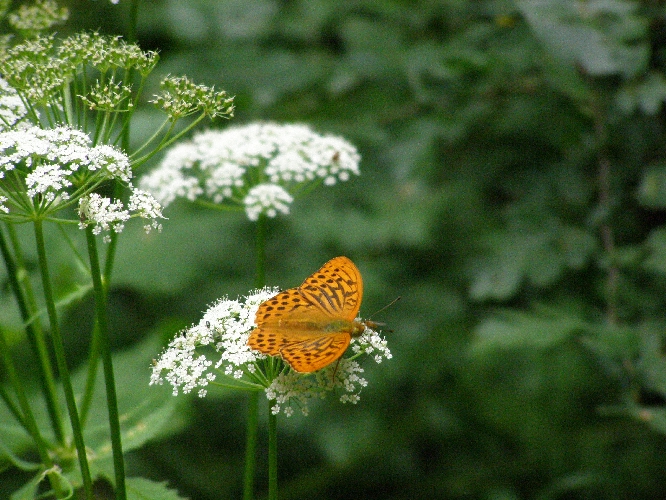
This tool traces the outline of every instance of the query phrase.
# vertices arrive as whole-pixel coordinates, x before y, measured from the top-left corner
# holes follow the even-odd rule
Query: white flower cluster
[[[319,135],[305,125],[291,124],[257,123],[239,127],[231,127],[223,131],[211,130],[198,134],[189,142],[179,144],[168,151],[159,167],[141,179],[140,187],[152,193],[162,205],[166,206],[177,198],[186,198],[192,201],[203,196],[218,204],[225,202],[242,205],[251,220],[256,220],[261,213],[273,218],[279,213],[287,213],[293,198],[290,192],[302,184],[320,180],[326,185],[348,180],[352,174],[359,175],[360,157],[355,147],[340,137]]]
[[[162,214],[162,207],[153,196],[145,191],[138,189],[132,187],[132,193],[129,198],[128,207],[130,211],[136,212],[138,216],[144,219],[151,219],[150,223],[144,225],[145,232],[149,233],[152,229],[156,229],[160,233],[162,229],[162,225],[156,221],[165,218]]]
[[[363,354],[372,355],[376,363],[381,363],[383,359],[391,359],[392,355],[387,345],[387,341],[383,338],[373,329],[366,327],[364,333],[358,337],[352,339],[351,346],[352,352],[358,355]]]
[[[247,344],[250,333],[254,327],[254,319],[259,305],[277,293],[277,289],[265,288],[253,292],[242,301],[237,300],[221,299],[208,309],[199,323],[186,330],[173,339],[154,365],[150,384],[163,384],[165,379],[173,388],[173,394],[177,396],[180,391],[186,394],[199,387],[199,396],[206,396],[205,388],[217,376],[212,372],[205,372],[214,365],[204,353],[196,352],[197,347],[213,346],[220,355],[213,368],[222,371],[226,375],[240,380],[246,373],[255,373],[255,361],[265,358],[264,355],[252,350]]]
[[[89,136],[82,131],[69,127],[46,129],[33,126],[20,130],[0,131],[0,179],[4,180],[0,185],[0,210],[9,216],[29,216],[36,206],[44,212],[60,210],[70,200],[79,202],[80,228],[93,225],[95,234],[110,230],[120,232],[132,214],[152,221],[147,227],[160,229],[156,219],[163,218],[160,205],[151,195],[128,185],[132,191],[127,210],[121,202],[102,197],[91,191],[103,182],[114,179],[130,184],[132,176],[129,158],[123,152],[107,145],[92,146]]]
[[[275,415],[281,411],[287,416],[294,414],[294,407],[299,407],[303,414],[308,415],[310,400],[325,398],[330,391],[342,390],[341,403],[358,403],[361,389],[367,385],[367,381],[360,375],[363,371],[356,358],[364,354],[371,354],[377,363],[392,356],[384,339],[375,331],[367,328],[361,336],[352,339],[352,358],[344,358],[312,374],[302,374],[286,368],[276,376],[270,377],[263,373],[261,363],[267,356],[251,349],[247,343],[251,332],[255,327],[254,321],[257,309],[261,303],[278,293],[278,289],[265,288],[253,292],[242,300],[221,299],[206,311],[199,323],[181,333],[169,343],[167,348],[154,363],[150,384],[163,384],[166,380],[173,388],[173,394],[188,393],[196,389],[200,398],[207,394],[206,388],[220,374],[235,380],[237,384],[264,388],[267,399],[274,402],[272,411]]]
[[[128,182],[132,174],[127,156],[120,151],[105,145],[92,147],[90,139],[84,132],[68,127],[59,127],[52,129],[43,129],[35,126],[24,129],[0,132],[0,178],[4,178],[13,173],[25,178],[26,194],[31,197],[39,196],[49,204],[57,198],[64,200],[71,198],[68,188],[78,182],[77,178],[87,173],[98,172],[100,180],[116,178]]]
[[[126,209],[120,200],[113,201],[96,193],[92,193],[79,199],[80,228],[84,230],[87,225],[94,225],[93,234],[99,235],[102,231],[108,232],[113,231],[119,234],[124,228],[124,223],[134,215],[152,221],[143,226],[147,234],[155,228],[159,233],[162,229],[162,225],[158,223],[158,219],[164,218],[161,213],[161,208],[155,199],[149,194],[137,189],[130,185],[131,195]],[[107,243],[111,241],[110,235],[106,234],[102,240]]]
[[[260,184],[252,187],[245,197],[244,202],[246,213],[250,220],[255,221],[259,218],[259,215],[263,213],[272,218],[278,213],[289,214],[289,206],[294,199],[282,186],[275,184]]]
[[[14,88],[10,87],[4,79],[0,77],[0,132],[8,129],[16,125],[27,113],[24,103]]]
[[[125,210],[121,201],[113,202],[110,198],[103,197],[96,193],[93,193],[88,196],[84,197],[79,200],[79,212],[81,216],[80,228],[85,229],[86,225],[90,224],[94,225],[93,233],[97,235],[104,231],[109,231],[112,229],[117,233],[121,232],[124,227],[124,222],[130,218],[129,212]]]
[[[294,406],[298,406],[305,417],[309,414],[309,401],[317,399],[324,399],[327,393],[339,389],[346,391],[340,398],[340,402],[356,404],[360,399],[360,390],[367,385],[367,380],[358,375],[364,371],[356,361],[346,358],[341,358],[339,362],[335,362],[327,367],[314,373],[309,377],[294,371],[283,372],[275,378],[266,390],[267,399],[275,402],[271,408],[272,414],[277,414],[281,411],[288,417],[294,414]]]

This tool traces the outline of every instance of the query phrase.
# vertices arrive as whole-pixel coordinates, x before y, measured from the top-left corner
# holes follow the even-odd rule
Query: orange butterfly
[[[360,336],[366,327],[375,328],[376,323],[356,319],[362,299],[363,285],[360,272],[349,258],[342,256],[331,259],[305,280],[301,286],[282,291],[259,306],[255,320],[257,327],[251,333],[247,344],[252,348],[270,356],[280,355],[296,372],[314,372],[340,358],[349,345],[352,337]]]

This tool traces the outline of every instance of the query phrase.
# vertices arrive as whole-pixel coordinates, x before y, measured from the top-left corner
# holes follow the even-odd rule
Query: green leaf
[[[43,481],[50,485],[49,478],[48,480],[42,471],[25,483],[20,489],[15,491],[11,496],[11,500],[33,500],[40,497],[37,494],[39,486]],[[71,495],[73,491],[73,486],[66,476],[56,470],[52,473],[59,478],[61,488],[67,493],[67,492]]]
[[[472,352],[479,354],[488,350],[501,349],[514,349],[535,348],[544,349],[560,343],[570,338],[576,333],[586,329],[586,324],[577,317],[564,310],[538,308],[537,313],[506,310],[480,323],[475,330],[475,338],[471,345]]]
[[[9,462],[14,466],[21,470],[27,471],[32,470],[38,469],[42,467],[41,463],[30,462],[22,459],[13,453],[11,449],[7,447],[4,440],[0,440],[0,460]]]
[[[0,464],[5,463],[11,463],[18,466],[21,463],[15,461],[15,457],[20,455],[32,446],[32,442],[26,430],[17,422],[9,411],[6,405],[0,403]],[[42,401],[41,396],[33,396],[28,399],[33,405]]]
[[[643,263],[643,268],[649,271],[661,274],[666,274],[666,228],[657,228],[652,231],[647,239],[645,246],[649,252],[649,255]]]
[[[172,293],[185,287],[207,270],[216,268],[219,263],[233,254],[232,248],[237,247],[239,224],[245,219],[224,212],[206,211],[186,209],[181,204],[167,210],[168,220],[163,223],[163,231],[146,234],[140,226],[128,224],[121,236],[121,241],[118,247],[113,276],[114,286],[125,286],[147,293]],[[246,237],[251,240],[251,234]]]
[[[44,478],[42,473],[39,474],[30,479],[24,486],[14,492],[11,496],[11,500],[34,500],[37,496],[37,492],[39,485]]]
[[[561,224],[558,220],[546,216],[545,221],[538,218],[526,222],[519,217],[513,222],[517,226],[506,232],[497,232],[486,237],[485,244],[488,250],[484,257],[479,258],[472,272],[472,281],[469,293],[474,300],[505,300],[516,294],[523,280],[540,287],[546,287],[560,278],[566,269],[581,269],[589,260],[597,246],[595,238],[588,232],[580,228]]]
[[[646,168],[642,176],[638,189],[637,196],[639,201],[643,206],[654,209],[661,209],[666,208],[666,164],[661,163],[659,164],[654,164]]]
[[[621,87],[616,96],[616,100],[619,107],[625,114],[629,114],[640,111],[648,115],[655,115],[661,108],[666,98],[666,80],[662,74],[654,72],[650,72],[645,78],[635,81]]]
[[[166,482],[157,482],[142,478],[136,477],[126,478],[127,494],[127,500],[181,500],[185,498],[179,495],[175,490],[167,488]]]
[[[580,65],[589,75],[598,76],[618,74],[631,77],[645,70],[649,57],[649,46],[646,40],[638,44],[635,39],[646,38],[647,23],[636,15],[638,4],[615,0],[581,3],[571,2],[567,0],[523,0],[516,3],[531,28],[550,53],[571,66]]]
[[[175,412],[178,400],[172,396],[170,388],[163,386],[149,386],[151,360],[160,353],[161,347],[155,335],[128,350],[114,354],[113,359],[117,394],[119,407],[123,448],[124,453],[142,446],[147,440],[168,435],[179,430],[185,422],[176,417]],[[94,397],[89,418],[84,433],[87,446],[95,451],[95,460],[101,460],[111,456],[111,449],[103,374],[99,366]],[[73,378],[75,387],[81,392],[87,372],[83,369],[79,369]]]

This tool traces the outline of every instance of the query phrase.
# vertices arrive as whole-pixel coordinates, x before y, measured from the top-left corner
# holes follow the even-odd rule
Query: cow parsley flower
[[[178,198],[185,198],[191,201],[199,200],[220,205],[242,208],[251,220],[255,220],[262,214],[272,218],[280,213],[287,214],[297,192],[313,183],[320,182],[329,186],[360,174],[359,167],[360,157],[355,147],[340,137],[319,135],[305,125],[295,124],[255,123],[246,126],[232,127],[222,131],[210,130],[195,135],[191,141],[174,146],[167,153],[159,166],[140,180],[140,187],[152,193],[164,207]]]
[[[264,288],[253,292],[242,300],[221,299],[206,311],[199,323],[180,333],[173,339],[154,365],[150,384],[162,384],[165,380],[173,386],[173,395],[178,395],[180,391],[187,394],[198,387],[201,398],[206,395],[205,387],[214,380],[219,372],[238,380],[256,371],[255,361],[266,357],[252,350],[246,343],[254,326],[254,318],[259,305],[277,293],[277,289]],[[209,354],[201,351],[207,346],[212,346],[219,356],[215,363],[209,359]],[[218,373],[213,373],[207,369],[215,369]]]
[[[0,133],[0,196],[6,197],[3,205],[11,217],[24,217],[55,212],[74,202],[103,182],[115,179],[128,183],[132,175],[128,157],[120,151],[108,145],[92,146],[90,138],[84,132],[68,127],[59,127],[52,129],[31,127],[21,130],[7,130]]]
[[[129,218],[138,217],[149,220],[145,229],[161,229],[158,220],[163,218],[160,205],[149,193],[134,188],[131,184],[132,173],[128,157],[121,151],[107,145],[92,146],[90,138],[82,131],[68,127],[59,127],[52,129],[42,129],[38,127],[30,127],[20,130],[8,130],[0,132],[0,218],[7,220],[23,220],[57,212],[78,201],[81,228],[92,225],[94,234],[111,231],[120,232]],[[128,184],[131,194],[126,208],[121,201],[106,198],[94,192],[99,185],[110,180],[116,180]]]
[[[126,209],[120,200],[112,200],[95,193],[83,197],[79,200],[80,228],[84,229],[89,225],[93,226],[93,235],[113,231],[119,234],[124,228],[124,223],[132,217],[140,217],[151,221],[143,227],[147,233],[153,228],[161,232],[162,226],[156,220],[163,218],[159,204],[148,194],[140,190],[129,187],[133,191]],[[107,233],[103,238],[105,242],[110,242],[110,237]]]
[[[37,0],[34,4],[30,5],[23,4],[14,12],[7,16],[8,22],[17,30],[29,34],[34,34],[52,27],[57,24],[61,24],[69,18],[69,13],[67,9],[59,6],[54,0]]]
[[[279,185],[275,184],[260,184],[250,189],[243,201],[248,218],[253,221],[256,221],[261,213],[265,213],[269,217],[274,218],[278,213],[289,214],[289,204],[293,201],[293,197],[283,188]]]
[[[3,78],[0,78],[0,132],[1,132],[15,126],[26,115],[27,111],[24,103],[14,88],[9,85]]]
[[[84,197],[79,200],[79,212],[81,216],[80,228],[84,229],[89,224],[94,226],[93,234],[99,234],[103,231],[110,231],[121,232],[124,226],[124,222],[130,218],[129,212],[125,210],[121,201],[113,201],[96,193],[93,193],[88,196]]]
[[[314,373],[308,374],[294,372],[286,363],[276,372],[266,368],[274,365],[263,363],[269,357],[248,347],[249,335],[255,327],[255,316],[260,304],[278,293],[278,288],[265,288],[253,292],[239,300],[221,299],[211,306],[198,323],[177,335],[154,363],[150,381],[150,385],[168,383],[172,386],[174,395],[196,391],[200,397],[204,397],[210,384],[263,389],[268,400],[274,402],[271,411],[275,414],[281,412],[290,417],[296,407],[306,416],[309,411],[309,402],[325,398],[328,393],[340,394],[339,398],[342,403],[358,403],[362,389],[368,384],[362,376],[363,370],[358,361],[359,357],[368,354],[378,363],[392,357],[385,341],[378,333],[368,328],[362,335],[351,340],[351,357],[344,358]]]

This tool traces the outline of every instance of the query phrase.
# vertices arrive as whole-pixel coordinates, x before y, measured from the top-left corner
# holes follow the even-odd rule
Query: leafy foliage
[[[363,157],[360,179],[295,200],[291,214],[270,224],[268,282],[287,288],[334,255],[348,255],[358,264],[365,281],[364,317],[401,294],[402,300],[375,318],[390,325],[391,368],[366,366],[372,387],[358,407],[314,406],[308,418],[280,422],[281,498],[433,498],[433,491],[446,498],[561,498],[584,499],[659,498],[666,480],[666,367],[664,357],[666,294],[666,142],[663,103],[666,98],[664,7],[649,1],[568,2],[564,0],[463,2],[455,0],[263,1],[253,2],[200,0],[196,2],[153,2],[141,6],[139,40],[144,49],[160,49],[162,71],[216,84],[236,97],[236,123],[261,119],[308,122],[321,131],[340,134],[359,147]],[[120,246],[115,317],[172,317],[186,325],[213,299],[246,291],[252,282],[251,228],[240,214],[212,216],[182,205],[172,207],[162,235],[150,235],[148,244]],[[245,411],[242,402],[223,391],[191,406],[191,425],[174,439],[160,439],[134,453],[133,468],[196,499],[239,497]],[[70,24],[122,33],[114,5],[74,2]],[[147,386],[149,368],[133,368],[132,389]],[[147,123],[155,119],[150,110],[140,108],[135,114]],[[150,329],[123,340],[128,349]],[[16,442],[3,426],[3,444]]]

